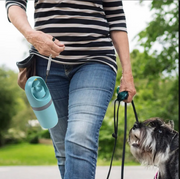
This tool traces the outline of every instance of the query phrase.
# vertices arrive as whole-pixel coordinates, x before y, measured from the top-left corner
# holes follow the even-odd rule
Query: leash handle
[[[119,93],[119,88],[120,88],[118,85],[117,90],[117,99],[118,101],[122,101],[128,98],[128,91],[123,91]]]
[[[124,91],[119,93],[119,88],[120,88],[118,85],[117,90],[117,100],[122,101],[128,98],[128,91]],[[132,102],[131,102],[135,116],[136,122],[138,123],[139,122],[137,114],[134,103],[133,99]]]

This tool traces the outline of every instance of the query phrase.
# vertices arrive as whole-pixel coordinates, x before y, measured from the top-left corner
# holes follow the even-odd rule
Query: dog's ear
[[[167,124],[170,128],[174,130],[174,121],[172,120],[170,120]]]

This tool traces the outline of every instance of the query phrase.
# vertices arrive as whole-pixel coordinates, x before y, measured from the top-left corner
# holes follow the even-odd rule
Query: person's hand
[[[119,91],[119,92],[126,91],[128,92],[128,97],[125,101],[124,99],[124,102],[129,103],[133,100],[134,95],[136,94],[136,90],[135,88],[132,74],[123,74],[121,78],[120,86]]]
[[[33,30],[31,33],[29,33],[27,37],[26,36],[27,41],[33,45],[38,51],[41,54],[45,56],[50,56],[51,54],[52,58],[58,57],[57,56],[65,49],[65,45],[58,40],[56,38],[54,42],[52,39],[54,38],[51,35],[43,33],[44,32],[38,31]]]

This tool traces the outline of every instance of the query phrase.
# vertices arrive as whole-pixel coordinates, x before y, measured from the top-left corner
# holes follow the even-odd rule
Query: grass
[[[10,166],[25,165],[56,165],[57,163],[54,152],[54,149],[52,145],[37,144],[33,144],[23,143],[22,144],[10,145],[0,148],[0,166],[7,166],[12,165]]]
[[[20,166],[24,165],[28,166],[41,165],[57,165],[57,163],[54,152],[54,149],[52,145],[38,144],[21,143],[21,144],[12,145],[8,145],[4,147],[0,148],[0,166]],[[109,166],[110,164],[110,159],[109,161],[101,160],[103,159],[98,159],[97,165],[102,166]],[[137,163],[131,162],[125,162],[125,165],[137,165]],[[113,165],[121,165],[121,161],[113,161]]]

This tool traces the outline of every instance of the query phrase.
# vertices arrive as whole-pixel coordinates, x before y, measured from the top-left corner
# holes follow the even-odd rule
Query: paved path
[[[61,179],[60,176],[58,169],[56,166],[23,166],[15,167],[11,166],[9,167],[0,167],[0,179]],[[125,166],[124,177],[124,179],[153,179],[157,171],[157,168],[149,168],[142,166]],[[96,175],[96,179],[106,179],[109,167],[99,167],[101,166],[97,167]],[[121,168],[116,166],[117,167],[112,167],[112,169],[111,174],[109,179],[119,179],[121,178],[120,174]]]

